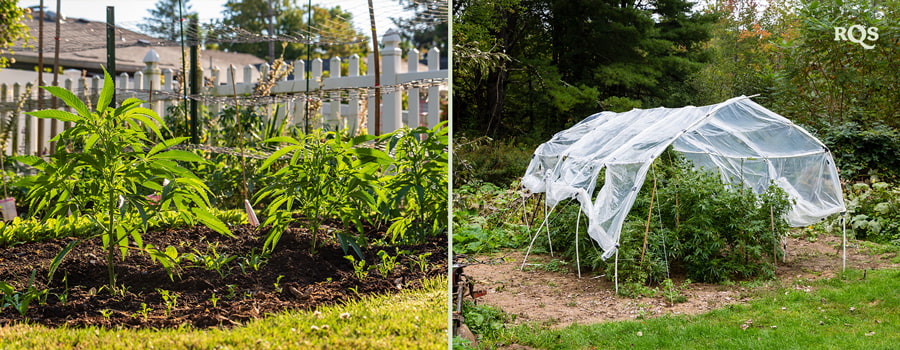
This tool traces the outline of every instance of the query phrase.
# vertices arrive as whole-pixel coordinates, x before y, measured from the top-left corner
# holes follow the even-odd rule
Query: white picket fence
[[[331,58],[328,74],[323,71],[323,61],[319,59],[312,60],[308,82],[304,60],[293,61],[292,77],[285,76],[271,85],[269,97],[280,107],[271,109],[274,118],[289,118],[289,124],[304,125],[308,122],[311,127],[332,130],[345,128],[356,135],[364,129],[370,134],[375,134],[374,115],[374,90],[375,86],[373,58],[370,53],[368,68],[364,75],[360,75],[360,58],[355,55],[347,58],[348,72],[346,76],[341,74],[341,58]],[[408,65],[406,72],[401,71],[400,35],[391,30],[383,36],[384,47],[381,51],[381,132],[386,133],[402,127],[435,126],[441,121],[441,105],[447,102],[448,71],[439,69],[440,53],[438,49],[430,49],[427,54],[427,70],[419,71],[417,49],[407,51]],[[30,154],[45,153],[52,149],[49,140],[65,128],[64,122],[39,119],[23,114],[12,116],[11,107],[20,102],[24,102],[23,112],[37,109],[37,90],[31,83],[25,86],[0,84],[0,120],[14,117],[19,118],[16,132],[8,143],[6,153]],[[116,77],[117,101],[133,96],[151,102],[146,105],[161,115],[165,114],[170,106],[181,103],[182,87],[171,69],[159,70],[159,56],[151,48],[143,60],[148,67],[130,77],[126,72]],[[216,67],[203,75],[214,84],[201,89],[201,100],[213,117],[234,102],[228,98],[252,95],[260,81],[266,81],[272,69],[267,63],[257,69],[249,65],[241,68],[229,67],[224,70]],[[100,77],[64,80],[63,86],[84,100],[95,101],[103,83]],[[49,94],[45,94],[43,108],[50,108]],[[26,102],[20,101],[27,88],[31,90]],[[402,109],[404,95],[407,100],[408,109]],[[308,100],[310,109],[306,114]],[[60,108],[66,107],[60,101]]]

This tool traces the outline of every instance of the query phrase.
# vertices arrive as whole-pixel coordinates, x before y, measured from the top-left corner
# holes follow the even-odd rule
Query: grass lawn
[[[482,346],[488,348],[512,343],[544,349],[615,349],[628,348],[651,349],[811,349],[896,349],[900,343],[900,270],[877,270],[873,271],[849,271],[841,277],[811,283],[813,291],[804,291],[790,286],[760,292],[750,303],[733,305],[704,314],[691,316],[666,316],[653,319],[585,325],[572,325],[562,329],[551,330],[532,323],[502,330],[492,339],[482,340]]]
[[[425,289],[407,290],[393,295],[368,297],[356,302],[320,308],[315,311],[300,311],[277,314],[233,329],[193,329],[188,327],[155,330],[105,329],[96,327],[80,328],[51,328],[26,324],[13,325],[0,328],[1,349],[61,349],[65,348],[88,349],[275,349],[322,348],[345,349],[447,349],[447,279],[425,280]]]

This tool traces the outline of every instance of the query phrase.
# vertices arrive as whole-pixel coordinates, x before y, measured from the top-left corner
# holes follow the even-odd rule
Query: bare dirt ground
[[[841,237],[821,236],[811,242],[805,239],[787,238],[787,261],[779,261],[777,268],[777,281],[742,283],[728,285],[692,283],[681,292],[688,298],[687,302],[670,305],[659,292],[656,297],[630,298],[616,296],[611,276],[599,276],[588,272],[582,266],[582,278],[578,278],[574,261],[568,262],[569,271],[553,272],[539,266],[554,259],[548,255],[529,255],[526,271],[519,270],[525,254],[518,251],[475,257],[478,261],[487,262],[466,267],[465,273],[476,281],[475,290],[487,290],[486,296],[478,298],[478,303],[496,306],[515,316],[513,323],[537,322],[550,327],[563,327],[575,323],[586,324],[660,316],[666,314],[697,314],[731,304],[748,302],[752,288],[766,287],[778,284],[808,291],[812,290],[808,281],[832,277],[841,271]],[[859,269],[899,268],[897,253],[874,254],[869,250],[851,242],[847,250],[847,268]],[[677,285],[681,285],[683,276],[672,276]]]

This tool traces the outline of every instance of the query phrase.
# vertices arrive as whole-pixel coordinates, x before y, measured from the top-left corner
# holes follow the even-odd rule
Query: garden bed
[[[217,270],[203,267],[198,263],[182,263],[178,274],[171,278],[165,269],[146,254],[134,250],[116,264],[118,289],[112,290],[106,286],[108,282],[104,251],[99,238],[79,244],[67,255],[48,286],[47,274],[50,261],[71,241],[66,239],[18,244],[0,249],[0,279],[22,292],[27,291],[32,275],[36,277],[32,286],[38,291],[47,290],[44,301],[34,300],[23,317],[14,307],[4,307],[0,312],[0,326],[24,321],[51,326],[162,327],[189,325],[195,327],[228,327],[285,310],[306,309],[343,302],[367,295],[392,293],[402,289],[420,288],[424,278],[447,275],[447,237],[432,237],[425,244],[385,247],[371,246],[365,251],[368,273],[361,278],[338,244],[325,234],[332,229],[319,230],[319,242],[325,242],[313,256],[309,254],[311,235],[298,225],[292,225],[269,257],[262,259],[259,253],[265,239],[264,232],[245,224],[230,228],[236,238],[227,237],[202,226],[153,231],[143,235],[143,243],[161,247],[175,246],[181,254],[192,253],[206,261],[234,257]],[[385,277],[374,266],[383,260],[377,253],[380,249],[396,259],[396,264]],[[372,240],[384,236],[383,229],[369,228],[365,236]]]

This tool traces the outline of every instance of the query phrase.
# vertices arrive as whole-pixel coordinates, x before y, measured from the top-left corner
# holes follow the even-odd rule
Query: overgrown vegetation
[[[848,236],[880,243],[887,243],[900,246],[900,187],[882,182],[875,182],[870,185],[865,183],[856,183],[849,186],[845,189],[844,193],[847,204],[847,212],[845,216],[832,219],[825,223],[825,229],[834,233],[840,233],[845,224],[848,232]],[[847,221],[842,224],[841,219]]]

